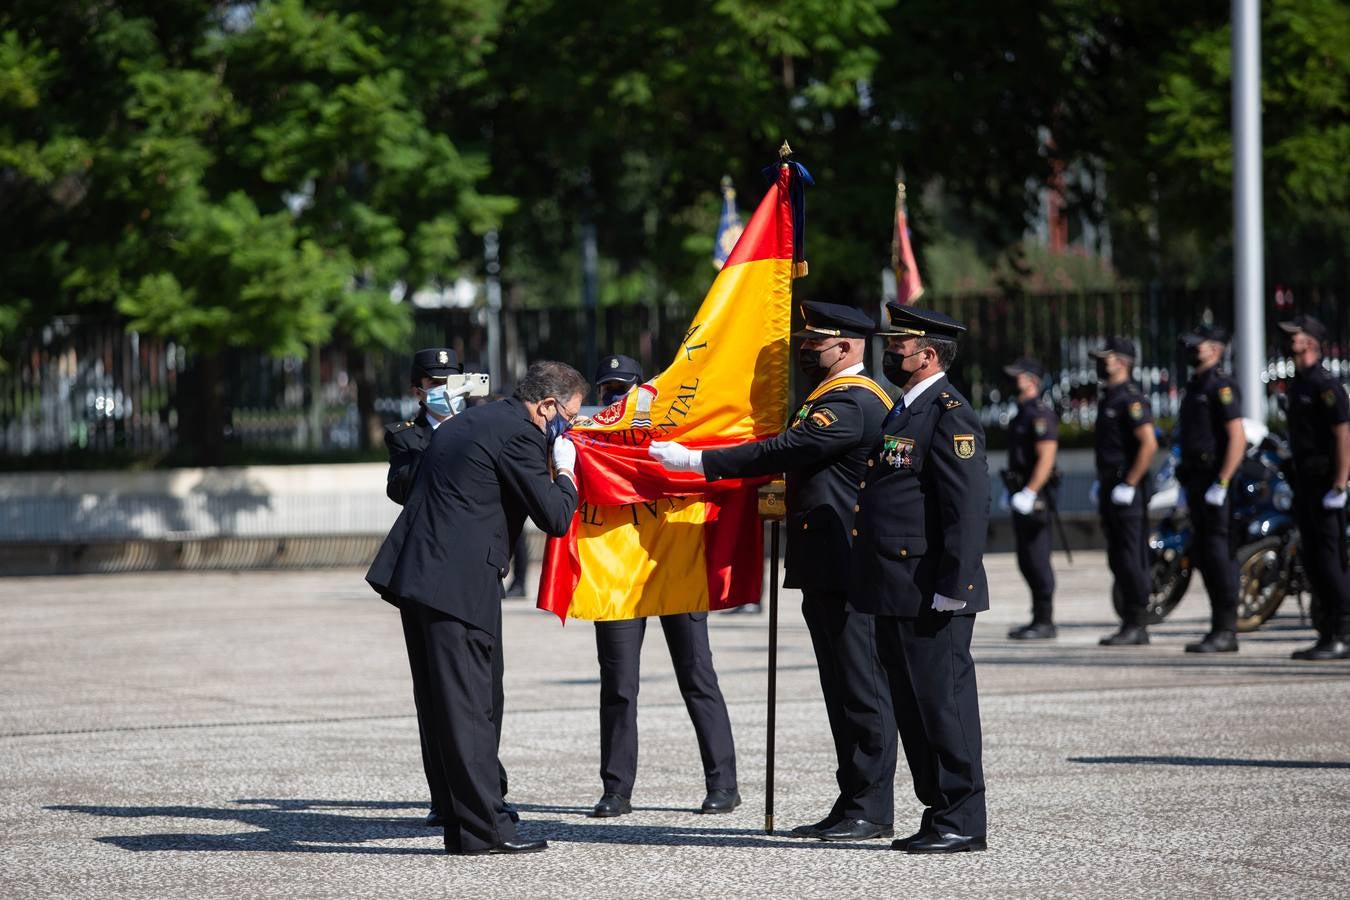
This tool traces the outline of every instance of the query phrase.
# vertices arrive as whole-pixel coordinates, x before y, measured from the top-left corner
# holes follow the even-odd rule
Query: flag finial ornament
[[[780,162],[785,162],[793,153],[793,152],[787,140],[785,139],[778,152]]]

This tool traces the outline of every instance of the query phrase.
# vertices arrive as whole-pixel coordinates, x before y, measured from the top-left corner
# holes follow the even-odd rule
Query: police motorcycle
[[[1244,459],[1243,468],[1255,470],[1259,467],[1262,478],[1247,486],[1252,513],[1243,524],[1240,540],[1245,543],[1236,552],[1239,565],[1238,628],[1241,632],[1254,631],[1273,615],[1290,595],[1297,598],[1301,613],[1311,613],[1303,605],[1303,594],[1311,596],[1311,608],[1316,606],[1302,562],[1301,542],[1292,512],[1293,494],[1287,475],[1289,452],[1285,441],[1274,435],[1267,435],[1256,449]]]
[[[1241,632],[1254,630],[1272,614],[1290,590],[1280,591],[1279,584],[1295,588],[1305,583],[1297,556],[1297,536],[1292,517],[1292,494],[1282,468],[1283,444],[1260,423],[1246,419],[1242,420],[1248,446],[1233,481],[1233,542],[1241,544],[1236,553],[1240,568],[1238,628]],[[1151,587],[1147,608],[1147,624],[1159,624],[1179,605],[1188,588],[1194,571],[1191,556],[1193,533],[1189,516],[1189,503],[1176,475],[1181,459],[1180,442],[1173,440],[1163,463],[1154,478],[1154,494],[1149,503],[1150,513],[1164,513],[1157,526],[1151,530],[1148,541]],[[1117,614],[1124,616],[1123,599],[1118,586],[1112,594]],[[1249,571],[1257,580],[1248,585]]]

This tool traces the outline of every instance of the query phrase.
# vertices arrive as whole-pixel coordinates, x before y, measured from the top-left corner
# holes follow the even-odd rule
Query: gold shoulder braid
[[[821,383],[808,397],[806,401],[809,404],[826,393],[853,387],[859,387],[869,390],[884,404],[889,408],[894,403],[881,387],[871,378],[861,375],[845,375],[829,379]]]

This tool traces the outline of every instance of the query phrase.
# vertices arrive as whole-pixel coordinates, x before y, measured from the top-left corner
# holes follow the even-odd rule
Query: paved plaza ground
[[[439,832],[421,827],[425,796],[399,619],[351,570],[0,579],[0,897],[817,897],[1350,896],[1350,662],[1309,664],[1288,659],[1312,635],[1292,605],[1228,657],[1187,657],[1181,646],[1205,631],[1208,609],[1198,585],[1145,648],[1100,649],[1096,639],[1113,627],[1103,554],[1081,553],[1069,568],[1059,555],[1061,639],[1052,644],[1018,645],[1003,635],[1027,616],[1027,593],[1010,554],[987,558],[995,608],[979,617],[974,646],[981,691],[990,818],[989,853],[934,858],[906,856],[879,840],[841,846],[785,838],[787,828],[822,816],[833,796],[832,755],[812,654],[795,591],[784,592],[780,630],[776,834],[763,833],[767,615],[713,615],[713,649],[735,729],[744,806],[727,816],[696,815],[704,791],[695,743],[658,627],[647,631],[640,721],[642,744],[633,815],[606,821],[583,816],[598,797],[598,680],[591,624],[558,621],[519,600],[505,606],[507,710],[502,751],[527,838],[548,837],[549,852],[525,857],[446,857]],[[907,835],[920,816],[901,758],[895,828]]]

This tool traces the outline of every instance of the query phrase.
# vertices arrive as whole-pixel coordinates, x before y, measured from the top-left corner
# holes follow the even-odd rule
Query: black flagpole
[[[784,512],[784,482],[776,481],[761,487],[759,497],[759,515],[770,520],[769,618],[767,705],[767,728],[765,762],[766,767],[765,833],[772,834],[774,830],[774,772],[776,709],[776,676],[778,613],[778,565],[780,549],[780,527]]]

